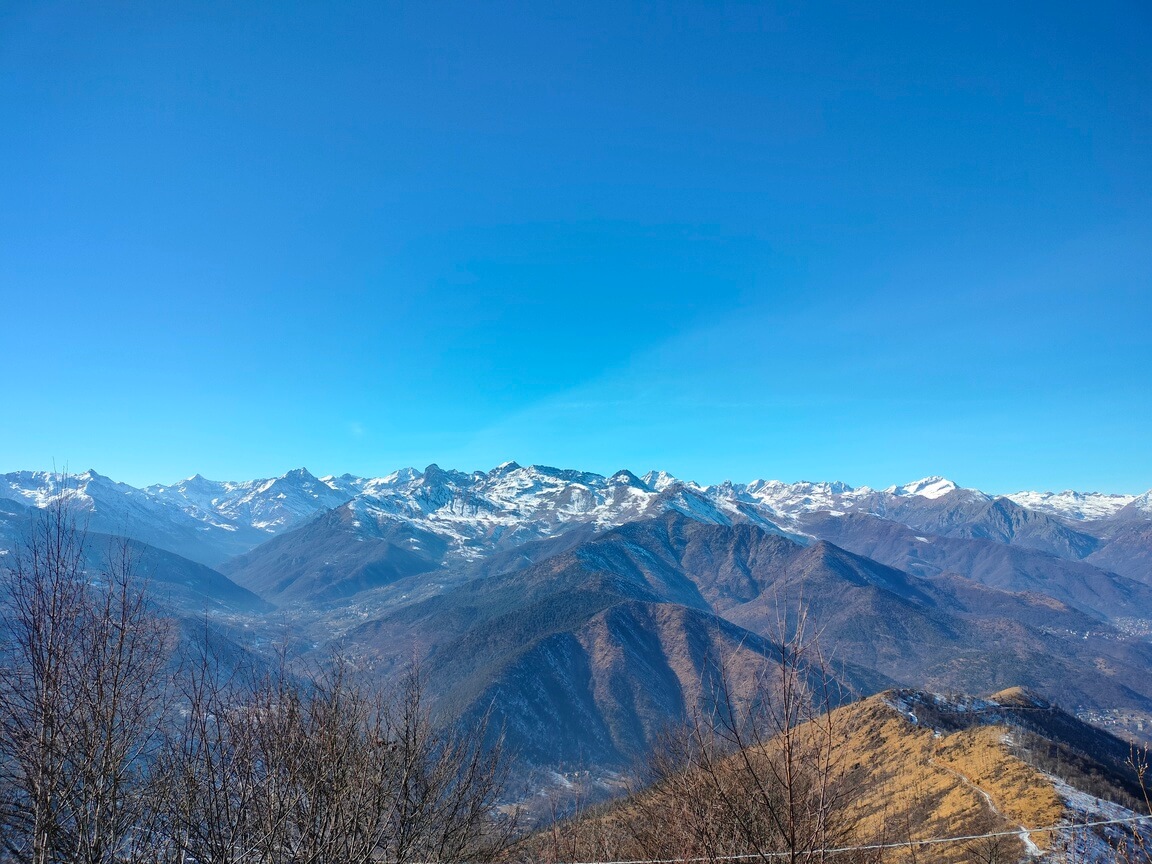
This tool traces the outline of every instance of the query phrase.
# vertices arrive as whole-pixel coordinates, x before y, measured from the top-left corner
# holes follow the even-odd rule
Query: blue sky
[[[1152,8],[1146,3],[955,4],[614,3],[5,3],[0,12],[0,343],[8,362],[0,424],[0,470],[67,465],[142,484],[200,473],[216,478],[266,477],[303,464],[315,472],[381,474],[403,465],[487,468],[507,459],[601,470],[662,468],[702,482],[763,477],[885,485],[935,473],[993,491],[1076,488],[1134,492],[1152,488]]]

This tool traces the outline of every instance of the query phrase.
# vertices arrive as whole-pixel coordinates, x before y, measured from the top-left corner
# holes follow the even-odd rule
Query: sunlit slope
[[[975,861],[1018,861],[1030,856],[1053,862],[1113,862],[1133,819],[1146,812],[1124,742],[1078,720],[1018,687],[985,698],[945,697],[912,690],[891,690],[836,710],[825,718],[795,727],[789,738],[773,737],[714,763],[698,755],[685,761],[686,771],[659,774],[655,785],[591,815],[571,820],[525,842],[527,856],[569,855],[565,860],[646,860],[674,857],[782,854],[788,843],[774,833],[777,817],[764,817],[754,841],[746,831],[763,811],[760,795],[782,797],[782,775],[767,767],[788,747],[803,749],[813,741],[831,742],[826,750],[806,751],[800,763],[801,810],[811,807],[822,776],[809,769],[826,754],[828,799],[836,802],[825,814],[829,849],[844,850],[828,860],[953,864]],[[737,791],[736,806],[714,804],[722,787]],[[1117,824],[1066,828],[1105,821]],[[744,808],[742,795],[756,803]]]
[[[889,691],[840,709],[833,714],[841,732],[842,759],[858,790],[848,805],[858,838],[863,842],[905,845],[887,850],[887,860],[906,861],[959,862],[988,859],[1014,861],[1041,849],[1058,861],[1093,860],[1092,854],[1109,859],[1108,844],[1118,842],[1124,829],[1118,826],[1076,831],[1049,831],[1053,827],[1135,815],[1141,812],[1141,792],[1129,762],[1129,745],[1017,687],[986,698],[943,697],[916,691]],[[918,842],[990,834],[1008,835],[944,843]],[[1078,844],[1078,853],[1067,852],[1072,842]]]

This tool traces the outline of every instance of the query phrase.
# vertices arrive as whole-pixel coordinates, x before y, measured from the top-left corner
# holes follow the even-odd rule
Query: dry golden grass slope
[[[1112,737],[1087,726],[1019,689],[1011,689],[988,698],[947,700],[914,691],[889,691],[838,709],[821,722],[833,731],[836,786],[843,791],[834,819],[837,829],[829,845],[881,844],[884,851],[803,860],[908,864],[970,864],[974,862],[1016,862],[1036,855],[1051,861],[1069,860],[1057,851],[1063,836],[1042,830],[1085,818],[1067,810],[1055,781],[1016,754],[1050,751],[1070,746],[1059,731],[1046,738],[1043,730],[1073,730],[1083,742],[1107,743]],[[753,843],[724,823],[724,814],[737,811],[708,805],[709,773],[699,768],[673,776],[637,795],[541,832],[519,848],[522,861],[602,861],[700,856],[708,860],[784,847],[766,836]],[[713,766],[712,775],[741,788],[735,777],[750,761],[731,755]],[[1125,780],[1115,767],[1088,758],[1099,778],[1109,778],[1108,795],[1123,796]],[[988,840],[926,845],[916,841],[984,834],[1003,832],[1009,836]],[[764,755],[779,747],[776,738],[763,748]],[[799,741],[810,739],[802,725],[795,734]]]
[[[1063,816],[1063,803],[1050,780],[1009,752],[1010,728],[994,724],[943,734],[912,720],[914,713],[900,709],[889,694],[882,694],[838,710],[836,719],[842,733],[843,763],[852,773],[857,792],[848,803],[859,838],[899,842],[1045,827],[1058,824]],[[971,861],[973,843],[942,846],[916,847],[889,855],[886,860],[927,861],[946,863]],[[1025,852],[1023,840],[1010,838],[1000,843],[1009,861]],[[1047,848],[1051,836],[1039,833],[1032,838],[1039,848]]]

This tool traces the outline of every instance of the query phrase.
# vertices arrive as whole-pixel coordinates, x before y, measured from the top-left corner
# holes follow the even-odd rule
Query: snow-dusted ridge
[[[42,471],[20,471],[0,476],[0,496],[34,507],[42,507],[62,496],[74,499],[82,503],[93,501],[100,490],[114,491],[127,497],[141,494],[143,490],[113,480],[100,474],[92,468],[82,473],[65,475],[56,472]]]
[[[399,521],[443,537],[465,557],[479,555],[507,535],[527,539],[551,536],[582,524],[601,530],[675,510],[697,520],[724,524],[748,522],[795,536],[804,536],[802,519],[811,512],[884,514],[920,499],[932,507],[949,498],[992,501],[992,497],[936,476],[878,491],[837,482],[759,480],[703,486],[657,470],[639,476],[624,469],[608,477],[592,472],[506,462],[488,471],[461,472],[430,465],[422,471],[408,466],[376,479],[345,474],[317,477],[301,467],[278,477],[244,481],[213,481],[198,474],[172,484],[135,488],[91,471],[69,477],[64,491],[57,476],[44,472],[15,472],[0,476],[0,497],[38,508],[62,493],[72,496],[84,509],[101,515],[107,525],[131,525],[137,537],[180,552],[188,534],[216,543],[219,561],[302,524],[320,512],[348,507],[352,523]],[[1152,493],[1141,496],[1023,492],[1008,497],[1020,506],[1073,520],[1152,517]]]
[[[733,495],[745,495],[752,500],[771,509],[773,514],[790,519],[801,513],[825,510],[830,511],[852,506],[857,502],[875,493],[867,486],[855,488],[839,481],[814,483],[806,481],[788,483],[776,480],[755,480],[745,485],[728,483],[708,488],[715,494],[730,489]]]
[[[937,476],[933,476],[907,484],[889,487],[884,490],[886,494],[902,497],[916,496],[931,499],[935,499],[951,493],[959,488],[953,481]]]
[[[526,539],[549,536],[581,523],[604,529],[673,509],[705,521],[730,523],[738,508],[712,501],[699,490],[673,481],[658,492],[628,470],[606,477],[594,473],[506,463],[488,472],[461,473],[430,466],[423,472],[401,472],[388,478],[365,482],[362,493],[347,504],[356,514],[376,518],[406,519],[455,543],[468,555],[480,554],[487,541],[514,531]]]
[[[1140,496],[1102,493],[1094,492],[1084,493],[1069,490],[1061,492],[1032,492],[1024,491],[1005,496],[1017,504],[1029,509],[1077,520],[1092,520],[1112,517],[1125,507],[1143,499],[1143,510],[1152,514],[1152,505],[1149,501],[1151,492]]]
[[[220,525],[245,525],[270,534],[275,534],[307,518],[319,510],[339,506],[357,493],[353,491],[355,478],[344,489],[331,478],[324,480],[316,478],[305,467],[288,472],[280,477],[239,482],[211,481],[198,474],[169,486],[157,485],[146,487],[143,491],[200,519]]]

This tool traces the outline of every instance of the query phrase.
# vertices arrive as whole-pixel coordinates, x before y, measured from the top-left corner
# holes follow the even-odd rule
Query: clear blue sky
[[[1152,487],[1152,10],[1148,3],[541,3],[15,2],[0,5],[0,346],[6,359],[0,426],[0,470],[67,464],[140,484],[200,473],[219,479],[274,475],[301,464],[316,472],[380,474],[406,464],[485,469],[507,459],[601,470],[662,468],[702,482],[767,477],[884,485],[936,473],[993,491],[1076,488],[1136,492]]]

